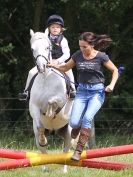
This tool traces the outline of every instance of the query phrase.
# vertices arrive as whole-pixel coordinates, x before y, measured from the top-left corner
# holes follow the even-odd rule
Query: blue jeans
[[[74,101],[71,114],[70,121],[70,126],[73,128],[79,128],[80,126],[83,128],[91,128],[92,122],[93,119],[95,115],[101,107],[104,101],[105,97],[104,85],[102,83],[98,84],[81,84],[81,82],[78,86],[76,96],[74,100]]]

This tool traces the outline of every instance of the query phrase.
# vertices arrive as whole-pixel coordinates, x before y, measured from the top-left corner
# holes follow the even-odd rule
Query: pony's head
[[[37,67],[39,72],[45,72],[47,64],[50,62],[51,58],[51,45],[50,41],[48,37],[45,33],[39,32],[35,32],[35,34],[33,30],[30,30],[31,40],[30,38],[31,49],[33,53],[33,55],[35,59]]]

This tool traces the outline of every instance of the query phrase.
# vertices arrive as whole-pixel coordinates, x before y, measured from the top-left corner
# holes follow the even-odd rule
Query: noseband
[[[43,55],[37,55],[36,59],[35,57],[36,62],[38,58],[41,57],[43,57],[46,61],[48,65],[50,62],[49,63],[50,59],[50,51],[49,54],[48,59]]]

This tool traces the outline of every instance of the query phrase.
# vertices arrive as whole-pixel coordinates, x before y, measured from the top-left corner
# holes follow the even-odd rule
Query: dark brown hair
[[[108,46],[112,41],[112,40],[109,36],[105,34],[101,35],[94,34],[93,32],[85,32],[81,34],[79,38],[79,40],[83,40],[89,44],[92,45],[94,45],[94,48],[99,50],[104,48],[108,47]]]

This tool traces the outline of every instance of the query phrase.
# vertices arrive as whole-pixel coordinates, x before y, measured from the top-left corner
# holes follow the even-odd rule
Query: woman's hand
[[[49,63],[46,65],[49,67],[58,68],[59,63],[58,60],[54,59]]]
[[[48,67],[53,67],[54,68],[58,65],[52,62],[47,64]]]
[[[110,85],[109,85],[105,87],[105,91],[108,92],[112,92],[114,88],[114,86]]]
[[[56,59],[53,59],[52,62],[52,64],[58,65],[59,63],[60,62]]]

